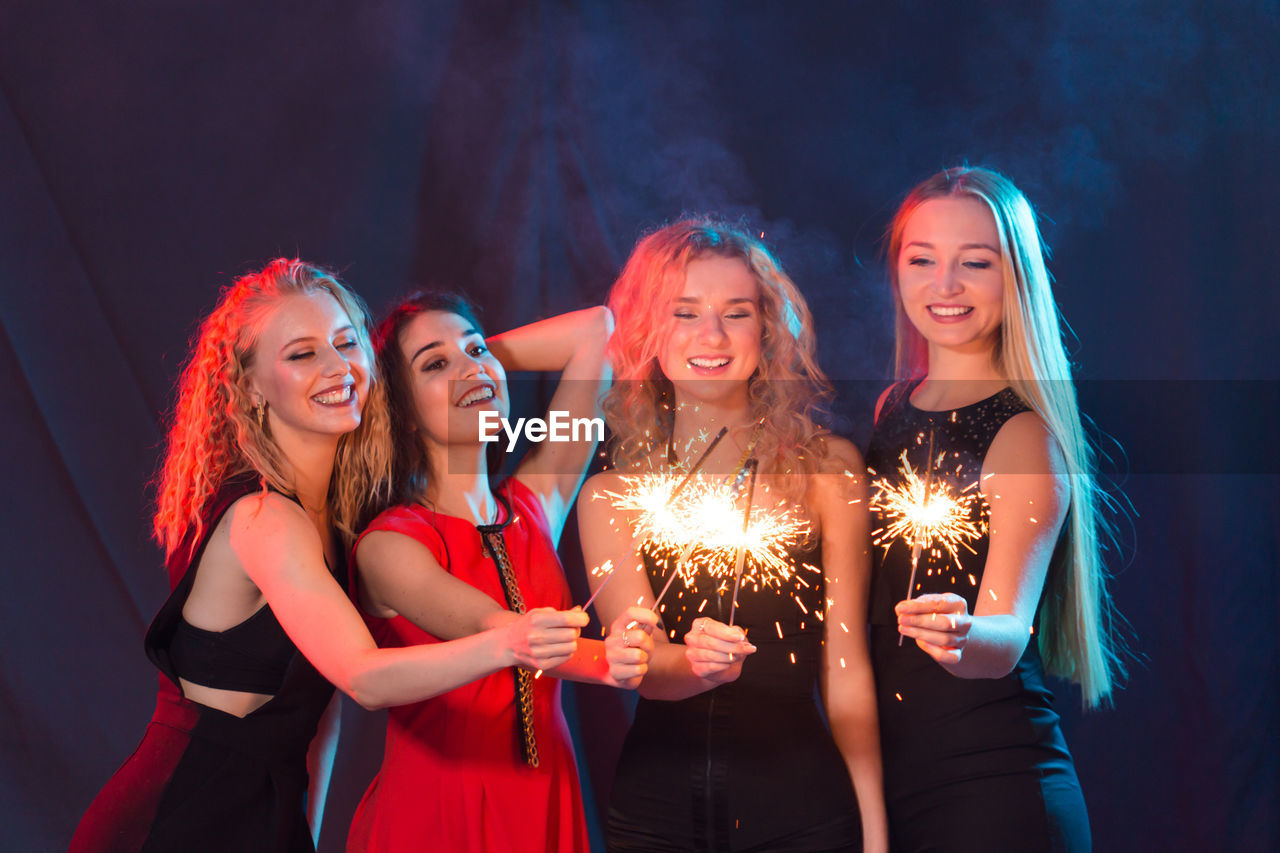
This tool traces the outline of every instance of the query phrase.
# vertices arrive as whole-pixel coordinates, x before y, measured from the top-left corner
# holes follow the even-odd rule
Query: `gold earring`
[[[259,398],[254,405],[254,412],[257,423],[260,429],[265,429],[266,404],[264,398]]]

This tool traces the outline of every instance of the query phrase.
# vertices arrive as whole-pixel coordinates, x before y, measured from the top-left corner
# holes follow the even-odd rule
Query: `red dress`
[[[390,708],[383,764],[355,813],[348,840],[348,850],[373,853],[429,850],[468,851],[588,851],[588,842],[576,764],[561,704],[559,679],[544,677],[534,680],[534,724],[540,762],[538,768],[527,767],[521,757],[513,671],[503,670],[421,703]],[[513,517],[503,535],[526,607],[570,608],[570,595],[541,504],[525,485],[509,478],[496,491],[508,504]],[[506,606],[499,573],[473,524],[418,505],[394,506],[377,517],[366,531],[390,531],[409,536],[426,546],[445,570]],[[365,617],[378,646],[395,647],[441,642],[401,616],[388,619]]]

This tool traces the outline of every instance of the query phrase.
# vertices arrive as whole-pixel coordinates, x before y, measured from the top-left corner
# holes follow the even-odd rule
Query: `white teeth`
[[[334,405],[346,402],[350,400],[352,393],[352,386],[348,385],[338,390],[315,396],[312,398],[321,404]]]
[[[494,397],[494,392],[492,388],[488,387],[481,387],[469,393],[460,400],[457,405],[464,407],[476,402],[490,399]]]
[[[938,316],[958,316],[969,313],[973,307],[959,306],[929,306],[929,311]]]
[[[688,359],[689,363],[697,367],[704,368],[714,368],[723,366],[728,364],[730,360],[728,357],[710,358],[695,357]]]

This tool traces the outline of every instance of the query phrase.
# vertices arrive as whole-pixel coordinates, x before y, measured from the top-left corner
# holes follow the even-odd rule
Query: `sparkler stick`
[[[728,432],[728,426],[721,428],[668,498],[668,507],[675,500],[688,485],[701,468],[713,450]],[[669,578],[653,604],[652,611],[657,612],[658,606],[678,574],[680,567],[688,557],[696,543],[691,541],[683,549],[679,557],[673,566]]]
[[[700,469],[713,450],[728,432],[728,426],[721,428],[705,449],[698,459],[671,494],[670,498],[671,502],[680,495]]]
[[[743,516],[742,532],[745,540],[749,525],[758,469],[758,459],[752,458],[747,460],[744,467],[747,471],[747,496]],[[737,547],[735,558],[733,595],[728,625],[732,627],[734,623],[741,578],[745,564],[746,552],[745,542]]]
[[[675,579],[680,573],[680,568],[692,551],[698,544],[696,541],[691,541],[685,545],[673,566],[667,581],[655,601],[651,609],[655,612],[658,612],[658,607],[664,597]]]
[[[616,568],[612,568],[601,584],[591,595],[582,607],[584,611],[590,607],[595,600],[617,573]]]
[[[931,425],[929,436],[928,458],[926,464],[922,510],[927,513],[932,488],[933,468],[934,431]],[[923,541],[918,536],[913,543],[911,554],[911,570],[908,583],[906,596],[907,600],[911,600],[919,559],[922,553]],[[898,643],[899,647],[903,645],[904,635],[900,634]]]

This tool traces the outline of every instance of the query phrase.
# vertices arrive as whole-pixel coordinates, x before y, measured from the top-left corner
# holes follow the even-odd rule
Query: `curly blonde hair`
[[[253,471],[266,488],[293,493],[292,473],[276,442],[254,417],[247,375],[255,356],[255,348],[265,321],[284,296],[326,291],[336,299],[350,319],[370,366],[370,391],[364,405],[360,427],[339,439],[328,498],[334,523],[349,545],[364,520],[365,508],[379,484],[385,484],[390,455],[389,428],[385,392],[377,376],[370,343],[368,313],[363,301],[330,272],[297,259],[277,258],[257,272],[242,276],[223,291],[216,306],[201,324],[178,384],[178,394],[159,476],[153,534],[170,555],[193,530],[192,543],[199,541],[207,505],[226,479]]]
[[[832,385],[817,364],[811,314],[802,295],[767,248],[745,230],[716,219],[701,217],[678,220],[643,237],[637,244],[607,299],[617,323],[608,347],[616,378],[603,407],[612,432],[611,461],[619,468],[632,468],[669,440],[674,426],[673,385],[659,367],[658,356],[671,324],[671,302],[679,296],[690,261],[714,256],[741,260],[757,282],[762,323],[761,358],[748,386],[750,416],[763,424],[755,455],[761,460],[763,470],[785,476],[793,485],[802,483],[804,475],[815,473],[828,453],[823,437],[827,433],[815,420],[832,394]]]

